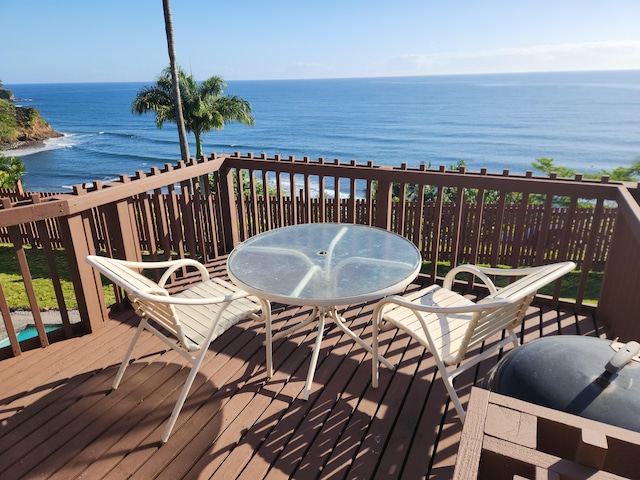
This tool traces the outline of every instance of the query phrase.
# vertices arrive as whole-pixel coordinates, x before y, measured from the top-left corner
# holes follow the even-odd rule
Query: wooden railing
[[[392,221],[394,225],[401,221],[403,214],[409,219],[393,230],[403,231],[407,238],[422,238],[420,245],[426,259],[437,241],[439,259],[444,262],[472,262],[506,265],[512,263],[513,249],[516,239],[521,241],[519,255],[519,265],[531,265],[560,256],[564,240],[570,245],[564,256],[581,266],[586,257],[591,257],[591,271],[603,272],[618,211],[616,206],[603,209],[600,220],[601,230],[591,251],[587,252],[589,233],[596,216],[596,208],[583,206],[573,211],[568,207],[553,207],[547,212],[544,204],[507,204],[502,208],[496,203],[485,203],[481,211],[477,203],[466,202],[462,207],[460,222],[463,227],[459,232],[454,228],[459,211],[456,201],[443,202],[440,212],[436,202],[431,200],[407,201],[392,204]],[[212,225],[207,225],[217,202],[214,194],[205,195],[172,189],[168,193],[154,192],[137,195],[132,198],[132,205],[136,212],[138,240],[142,250],[154,253],[160,250],[168,252],[175,251],[203,257],[203,252],[216,252],[218,247],[214,241],[215,235],[206,233],[214,230]],[[272,226],[277,219],[276,210],[269,211],[272,205],[280,204],[286,212],[304,211],[305,198],[286,196],[280,197],[258,195],[244,199],[244,211],[248,212],[255,208],[261,218],[270,217]],[[45,230],[42,238],[37,223],[22,224],[20,228],[21,243],[34,248],[42,248],[44,241],[48,241],[53,248],[64,248],[59,218],[44,219]],[[326,213],[334,211],[334,204],[341,213],[349,208],[349,199],[325,198],[322,206],[317,198],[311,198],[311,222],[334,222],[334,216]],[[356,199],[353,218],[355,223],[370,224],[369,212],[375,209],[375,198],[369,203],[362,199]],[[96,248],[107,250],[107,240],[104,217],[97,210],[93,218]],[[198,219],[197,223],[205,228],[194,229],[190,236],[188,230],[173,228],[175,217],[180,225],[183,213]],[[8,228],[0,228],[0,244],[13,243]],[[517,219],[522,208],[526,209],[524,230],[517,231]],[[290,212],[282,226],[307,221],[302,218],[292,218]],[[479,217],[483,218],[479,235],[475,237],[475,223]],[[459,234],[459,251],[455,255],[451,248]],[[259,228],[248,228],[249,236],[265,229],[258,224]],[[541,223],[547,215],[549,219],[549,227],[543,230]],[[441,222],[439,234],[435,235],[435,219]],[[568,238],[564,239],[565,228],[570,223]],[[414,220],[418,214],[423,215],[420,222]],[[7,202],[8,206],[21,204]],[[426,232],[423,236],[419,230]]]
[[[57,272],[55,248],[64,248],[80,318],[79,329],[95,331],[108,319],[101,279],[84,261],[86,255],[101,252],[118,258],[141,259],[144,253],[154,258],[191,256],[205,262],[226,254],[241,241],[263,231],[291,224],[332,221],[374,225],[403,235],[418,245],[430,267],[426,273],[435,281],[438,262],[525,266],[572,258],[580,266],[579,282],[572,294],[576,311],[586,308],[583,301],[589,277],[595,270],[605,270],[600,297],[602,316],[613,335],[638,334],[635,322],[620,304],[623,292],[639,299],[640,267],[625,275],[629,282],[622,282],[619,273],[630,270],[624,256],[640,247],[640,216],[633,195],[637,195],[637,186],[610,182],[534,177],[529,171],[526,175],[495,174],[425,168],[391,167],[331,161],[246,155],[213,156],[122,177],[117,181],[75,187],[72,193],[43,196],[36,194],[16,201],[5,197],[0,214],[0,230],[4,229],[16,254],[42,347],[49,342],[38,315],[40,309],[30,276],[25,252],[30,245],[42,251],[48,263],[61,311],[67,311],[67,303]],[[13,354],[19,354],[21,348],[12,330],[9,309],[0,284],[0,309],[10,338]],[[557,302],[560,296],[559,284],[550,299]],[[69,333],[73,325],[63,319]],[[411,194],[413,201],[403,201]]]

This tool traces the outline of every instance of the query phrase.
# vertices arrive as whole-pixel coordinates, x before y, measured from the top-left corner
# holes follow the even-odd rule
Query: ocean
[[[371,161],[379,165],[453,165],[463,159],[472,172],[485,167],[491,172],[501,172],[506,168],[515,174],[533,170],[532,162],[541,157],[553,158],[557,164],[585,173],[629,165],[640,159],[640,71],[586,72],[341,79],[258,81],[229,81],[225,93],[242,96],[252,104],[256,125],[229,124],[221,131],[211,131],[202,138],[205,153],[247,153],[333,159]],[[7,152],[20,158],[28,169],[23,183],[29,191],[67,191],[73,185],[96,180],[104,181],[177,161],[180,157],[177,130],[172,123],[157,130],[153,113],[140,116],[131,113],[131,104],[140,88],[154,84],[152,80],[144,83],[104,83],[4,85],[13,92],[19,105],[36,107],[53,128],[66,136],[48,141],[42,149]],[[189,134],[191,155],[196,154],[193,136]]]

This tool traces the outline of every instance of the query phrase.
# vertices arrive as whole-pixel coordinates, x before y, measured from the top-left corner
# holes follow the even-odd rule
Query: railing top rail
[[[254,161],[258,168],[270,171],[313,175],[334,176],[326,170],[332,167],[340,168],[340,173],[335,175],[344,178],[354,178],[366,180],[380,180],[382,176],[385,180],[396,183],[416,183],[468,188],[483,188],[487,190],[513,191],[611,200],[615,200],[617,190],[624,183],[609,180],[606,176],[600,180],[586,179],[581,174],[573,178],[561,178],[554,176],[534,176],[530,170],[524,174],[512,174],[506,169],[501,173],[490,173],[484,168],[479,172],[469,172],[464,168],[457,170],[450,170],[443,166],[436,169],[429,169],[424,163],[417,167],[409,167],[404,163],[399,166],[378,166],[369,161],[365,164],[357,164],[355,159],[346,164],[337,159],[328,164],[323,157],[313,161],[306,157],[297,160],[291,156],[287,158],[276,155],[270,159],[264,154],[257,158],[251,154],[242,157],[238,152],[226,158],[225,164],[233,168],[251,169]],[[638,188],[638,185],[626,183],[625,188]]]
[[[155,167],[146,173],[139,171],[132,177],[121,175],[119,180],[107,182],[94,181],[90,186],[82,185],[74,185],[72,193],[61,193],[52,197],[42,198],[33,193],[31,201],[24,201],[12,204],[10,209],[6,206],[0,210],[0,227],[35,221],[62,216],[71,215],[146,192],[172,185],[218,170],[226,157],[214,155],[211,157],[198,160],[192,159],[188,165],[181,161],[174,165],[168,164],[161,170]]]

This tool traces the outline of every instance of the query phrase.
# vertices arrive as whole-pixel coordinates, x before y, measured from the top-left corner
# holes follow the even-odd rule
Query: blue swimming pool
[[[27,325],[21,330],[17,334],[18,341],[23,341],[37,336],[38,334],[35,325]],[[45,324],[45,331],[48,333],[57,329],[62,328],[62,325],[56,324]],[[4,339],[0,340],[0,348],[4,348],[10,345],[9,337]]]

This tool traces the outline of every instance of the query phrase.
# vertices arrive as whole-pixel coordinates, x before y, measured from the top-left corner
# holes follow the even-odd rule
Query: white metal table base
[[[341,330],[370,353],[373,354],[373,348],[365,342],[346,326],[343,319],[338,313],[335,307],[318,307],[316,306],[306,319],[299,323],[289,328],[274,335],[269,335],[272,341],[278,340],[286,337],[303,327],[310,324],[317,316],[318,320],[318,329],[316,338],[312,353],[310,365],[303,394],[303,399],[308,400],[317,364],[323,336],[326,316],[329,316]],[[384,363],[388,368],[392,369],[396,366],[380,355],[378,355],[380,361]],[[271,345],[268,345],[268,351],[271,351]]]

